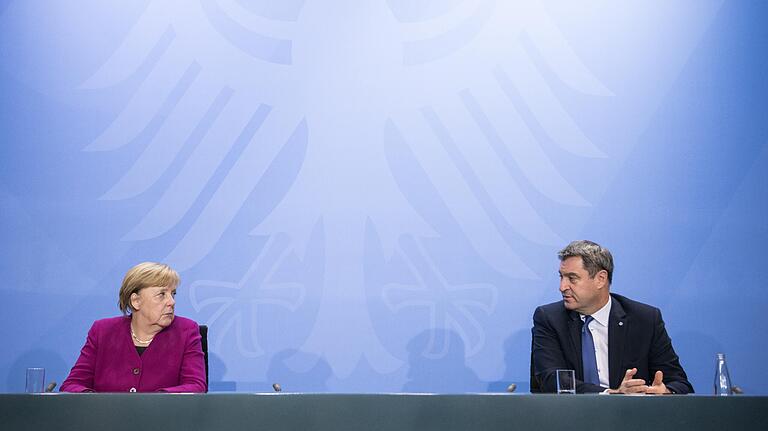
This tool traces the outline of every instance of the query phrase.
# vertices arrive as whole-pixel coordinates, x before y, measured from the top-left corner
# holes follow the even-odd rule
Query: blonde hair
[[[180,278],[177,272],[169,266],[165,264],[152,262],[143,262],[129,269],[122,282],[119,292],[118,306],[124,315],[134,311],[130,300],[133,293],[138,293],[141,289],[152,286],[175,287],[179,284]]]

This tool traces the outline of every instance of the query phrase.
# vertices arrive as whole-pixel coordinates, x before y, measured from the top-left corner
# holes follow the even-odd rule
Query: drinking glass
[[[26,382],[25,393],[42,393],[44,390],[45,372],[44,368],[33,367],[31,368],[27,368],[26,373]]]
[[[576,394],[575,377],[575,371],[568,369],[556,369],[557,389],[557,394]]]

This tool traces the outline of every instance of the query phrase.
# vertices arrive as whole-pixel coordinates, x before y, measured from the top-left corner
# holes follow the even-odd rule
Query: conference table
[[[681,396],[563,395],[545,394],[386,394],[280,393],[262,394],[234,393],[185,394],[0,394],[0,430],[224,430],[399,430],[537,430],[733,430],[768,430],[768,396],[738,396],[722,397],[693,395]]]

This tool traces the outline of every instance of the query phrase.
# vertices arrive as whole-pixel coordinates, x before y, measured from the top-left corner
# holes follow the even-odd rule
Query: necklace
[[[143,344],[147,345],[151,343],[153,339],[153,338],[148,339],[150,340],[143,340],[139,339],[131,327],[131,333],[132,337],[135,341],[135,342],[139,344]]]

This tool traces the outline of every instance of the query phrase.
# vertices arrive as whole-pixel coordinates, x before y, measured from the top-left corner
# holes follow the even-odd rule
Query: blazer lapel
[[[583,380],[583,367],[581,345],[581,330],[582,322],[578,313],[573,311],[568,311],[569,323],[569,329],[570,337],[575,355],[573,363],[576,364],[575,375],[577,380]]]
[[[621,304],[612,297],[611,312],[610,312],[608,332],[609,379],[610,387],[614,389],[618,387],[623,379],[626,370],[623,369],[622,362],[628,323],[626,318],[626,314]]]

